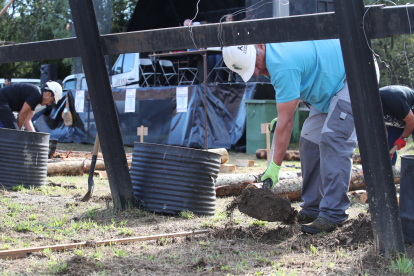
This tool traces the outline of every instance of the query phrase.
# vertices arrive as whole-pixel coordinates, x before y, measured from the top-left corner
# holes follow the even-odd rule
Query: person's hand
[[[406,145],[406,141],[405,141],[400,137],[399,137],[394,144],[394,145],[398,145],[398,150],[399,150],[405,147]]]
[[[278,117],[277,119],[277,117],[275,118],[270,122],[269,127],[269,132],[273,134],[276,128],[277,122]]]
[[[390,159],[391,157],[391,161],[393,159],[393,155],[395,154],[391,154]]]
[[[269,166],[261,178],[262,183],[263,182],[267,179],[271,179],[272,180],[272,184],[270,188],[272,189],[279,180],[279,173],[281,166],[279,166],[272,161],[274,160],[272,160]]]

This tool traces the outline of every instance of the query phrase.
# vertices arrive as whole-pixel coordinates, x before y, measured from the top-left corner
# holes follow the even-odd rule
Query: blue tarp
[[[135,113],[125,113],[125,89],[118,89],[113,92],[124,145],[130,145],[139,140],[136,129],[142,125],[148,128],[148,136],[143,137],[145,142],[172,145],[195,148],[205,148],[204,85],[188,86],[188,112],[176,112],[176,86],[160,87],[138,88],[136,92],[136,108]],[[243,99],[275,99],[274,88],[268,83],[231,83],[226,84],[207,84],[208,148],[242,149],[245,147],[246,109]],[[83,124],[68,128],[63,126],[52,131],[45,122],[47,116],[41,115],[34,124],[38,131],[50,133],[50,139],[56,139],[60,142],[94,143],[96,132],[95,122],[89,97],[86,90],[84,112],[79,114]],[[54,116],[54,109],[49,116]],[[74,95],[75,91],[67,91]]]

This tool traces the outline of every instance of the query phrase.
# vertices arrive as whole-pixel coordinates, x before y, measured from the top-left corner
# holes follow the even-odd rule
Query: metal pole
[[[206,86],[207,78],[207,52],[204,52],[203,55],[203,60],[204,86],[204,104],[205,122],[205,149],[208,150],[208,128],[207,109],[207,96],[206,98],[207,90],[207,84]]]
[[[69,0],[71,10],[85,74],[94,117],[101,144],[102,153],[104,158],[114,205],[121,210],[129,206],[133,206],[135,202],[131,180],[129,172],[119,124],[105,61],[97,23],[92,0]]]
[[[395,187],[388,146],[375,69],[373,55],[369,48],[362,28],[363,18],[365,10],[363,0],[334,0],[336,18],[349,88],[352,107],[366,186],[367,190],[374,237],[385,250],[387,256],[391,251],[404,252],[403,238]]]

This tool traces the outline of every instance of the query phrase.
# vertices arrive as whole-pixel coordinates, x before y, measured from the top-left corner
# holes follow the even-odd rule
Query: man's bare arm
[[[409,137],[414,130],[414,115],[411,109],[408,114],[404,119],[404,120],[406,123],[406,125],[404,131],[402,135],[402,137],[406,138]]]
[[[274,150],[273,159],[274,163],[280,166],[282,163],[284,156],[289,144],[292,130],[294,122],[294,117],[296,109],[300,101],[301,100],[297,99],[292,101],[277,104],[278,115],[278,119],[275,132],[273,139]]]
[[[25,102],[23,106],[18,115],[17,123],[19,130],[21,130],[23,125],[25,121],[27,116],[31,110],[31,108],[27,102]]]
[[[30,110],[30,111],[26,117],[24,124],[27,131],[31,131],[34,132],[35,130],[31,120],[32,119],[34,115],[34,111],[32,110]]]

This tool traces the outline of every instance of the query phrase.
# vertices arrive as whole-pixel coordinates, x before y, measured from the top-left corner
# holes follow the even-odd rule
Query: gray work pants
[[[352,156],[356,147],[357,141],[352,110],[350,102],[348,86],[345,80],[344,87],[332,98],[328,113],[323,113],[312,106],[309,117],[305,122],[302,129],[300,140],[300,148],[301,166],[303,178],[302,197],[304,201],[301,205],[303,212],[314,217],[320,216],[328,219],[336,223],[341,223],[349,217],[346,211],[350,204],[347,194],[349,187],[352,164]]]

